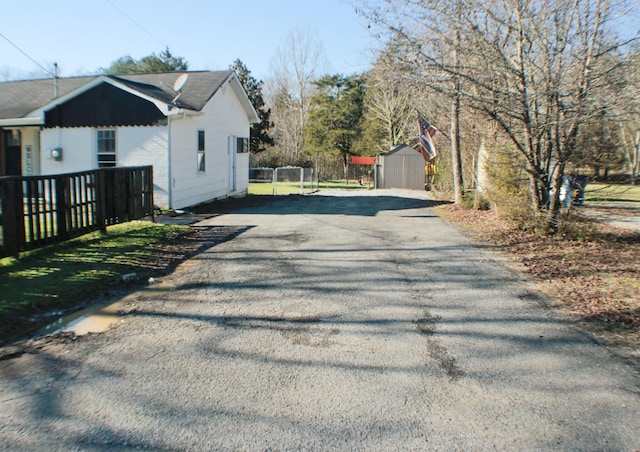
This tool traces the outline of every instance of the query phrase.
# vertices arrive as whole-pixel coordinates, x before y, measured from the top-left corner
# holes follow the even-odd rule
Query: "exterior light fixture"
[[[62,148],[52,148],[50,152],[51,158],[55,161],[62,161]]]

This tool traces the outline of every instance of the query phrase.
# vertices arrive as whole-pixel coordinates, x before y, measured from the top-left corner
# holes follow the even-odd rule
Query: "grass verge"
[[[585,189],[585,201],[624,202],[636,202],[640,203],[640,185],[634,186],[630,185],[616,184],[588,183]]]
[[[0,260],[0,345],[18,337],[34,331],[61,314],[92,304],[132,284],[139,284],[150,276],[165,271],[182,255],[176,245],[187,240],[191,232],[188,227],[170,226],[140,221],[134,221],[125,224],[109,227],[106,234],[95,232],[75,239],[22,254],[19,259],[7,258]],[[131,283],[124,283],[122,279],[123,274],[136,274]]]

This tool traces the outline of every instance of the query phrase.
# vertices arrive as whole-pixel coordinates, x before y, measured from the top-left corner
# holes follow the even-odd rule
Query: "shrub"
[[[485,210],[491,210],[491,203],[487,196],[476,190],[465,192],[463,199],[463,203],[462,207],[466,209]]]
[[[597,224],[592,220],[583,217],[570,211],[561,217],[558,230],[558,236],[570,240],[583,242],[587,242],[595,240],[601,234]]]

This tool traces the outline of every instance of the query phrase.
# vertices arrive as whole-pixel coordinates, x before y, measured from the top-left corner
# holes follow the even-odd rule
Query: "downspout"
[[[167,148],[168,154],[168,208],[171,209],[173,208],[173,187],[172,164],[172,144],[171,123],[172,115],[167,115],[168,123],[168,144]]]
[[[378,175],[379,159],[379,155],[376,155],[374,163],[374,189],[378,189]]]

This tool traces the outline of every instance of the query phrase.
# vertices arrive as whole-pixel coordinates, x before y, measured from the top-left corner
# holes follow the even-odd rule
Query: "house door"
[[[2,134],[0,146],[0,176],[22,175],[21,145],[20,130],[2,130]]]
[[[237,146],[237,138],[234,136],[229,137],[229,138],[228,152],[229,150],[229,172],[230,170],[229,179],[230,182],[229,187],[229,192],[236,192],[236,176]]]

